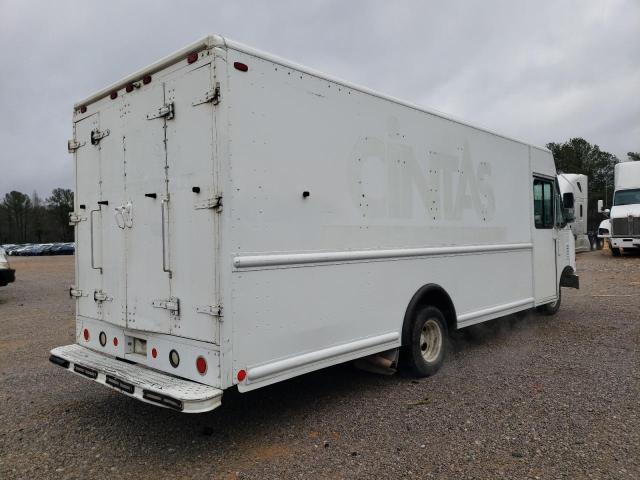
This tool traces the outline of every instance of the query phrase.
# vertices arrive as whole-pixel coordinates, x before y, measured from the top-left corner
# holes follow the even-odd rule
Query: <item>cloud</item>
[[[17,0],[0,0],[0,61],[3,67],[0,77],[0,193],[13,189],[30,192],[36,188],[43,196],[56,186],[73,187],[72,157],[66,153],[66,140],[72,136],[71,109],[74,103],[131,72],[207,34],[215,32],[328,73],[538,145],[579,135],[624,159],[628,150],[640,150],[640,41],[640,4],[635,0],[534,2],[488,1],[419,2],[415,1],[275,1],[271,2],[155,1],[87,1],[25,2]]]

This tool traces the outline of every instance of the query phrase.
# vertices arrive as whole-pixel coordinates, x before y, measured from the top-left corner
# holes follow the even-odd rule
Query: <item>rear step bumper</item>
[[[222,390],[195,382],[174,377],[170,375],[135,364],[130,364],[91,350],[87,348],[76,344],[54,348],[51,352],[50,361],[76,374],[83,376],[147,403],[188,413],[198,413],[210,411],[221,405]]]

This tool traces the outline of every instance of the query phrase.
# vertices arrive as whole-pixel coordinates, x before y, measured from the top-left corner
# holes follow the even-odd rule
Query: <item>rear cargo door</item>
[[[170,320],[173,315],[166,247],[167,238],[166,219],[167,202],[165,134],[167,123],[172,115],[165,99],[164,84],[160,81],[154,82],[123,97],[125,107],[122,138],[124,159],[125,193],[122,203],[116,206],[117,227],[125,233],[126,253],[126,296],[127,300],[126,319],[127,328],[164,333],[170,333]]]
[[[103,320],[119,326],[124,326],[126,321],[126,272],[125,233],[118,226],[114,208],[121,204],[124,197],[124,159],[122,125],[126,104],[121,101],[110,101],[100,110],[101,138],[94,140],[94,146],[100,153],[100,187],[101,199],[100,210],[95,214],[101,228],[94,231],[94,239],[99,245],[100,269],[102,273],[102,282],[101,289],[94,292],[93,298]]]
[[[100,199],[100,150],[90,143],[92,131],[100,131],[99,112],[75,122],[74,131],[74,138],[82,145],[75,151],[76,177],[75,211],[81,219],[76,226],[76,289],[81,292],[77,302],[77,315],[96,319],[100,319],[100,314],[98,306],[93,297],[94,291],[101,289],[102,281],[100,267],[102,262],[99,236],[95,233],[101,231],[101,207],[97,203]]]
[[[179,301],[180,313],[172,317],[171,333],[179,336],[218,343],[219,302],[216,285],[216,260],[218,248],[217,229],[221,200],[217,185],[214,156],[215,146],[214,112],[217,96],[210,57],[201,57],[200,61],[172,73],[165,83],[166,100],[175,107],[175,117],[167,122],[167,151],[168,193],[167,212],[169,263],[171,274],[171,297]]]

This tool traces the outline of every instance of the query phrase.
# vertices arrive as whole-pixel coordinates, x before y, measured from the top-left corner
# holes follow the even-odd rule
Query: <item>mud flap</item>
[[[572,288],[579,289],[579,276],[576,275],[572,273],[564,273],[561,277],[560,282],[560,286],[563,287],[567,287]]]

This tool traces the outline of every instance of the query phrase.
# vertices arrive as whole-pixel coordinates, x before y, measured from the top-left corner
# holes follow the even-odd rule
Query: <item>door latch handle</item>
[[[124,208],[122,207],[115,207],[115,215],[116,224],[120,229],[124,229],[125,227],[125,222],[122,210]]]
[[[124,229],[125,227],[132,228],[133,223],[132,210],[132,203],[128,202],[127,204],[124,204],[119,207],[115,207],[115,217],[117,226],[121,229]]]

